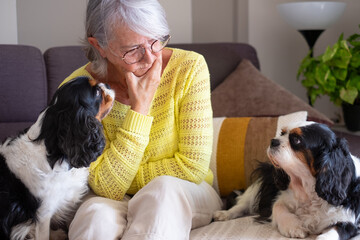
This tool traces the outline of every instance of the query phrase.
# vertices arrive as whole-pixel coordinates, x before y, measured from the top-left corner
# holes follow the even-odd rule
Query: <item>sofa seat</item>
[[[273,240],[286,239],[290,239],[283,236],[277,231],[272,227],[271,223],[259,223],[254,221],[254,216],[248,216],[227,221],[213,222],[206,226],[196,229],[192,230],[190,236],[190,240],[238,240],[243,239],[245,240],[256,239],[260,240],[265,239]],[[313,235],[306,238],[306,240],[313,239],[317,237]]]

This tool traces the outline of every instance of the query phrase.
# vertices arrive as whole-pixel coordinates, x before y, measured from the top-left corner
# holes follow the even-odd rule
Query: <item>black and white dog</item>
[[[41,113],[36,122],[28,130],[16,137],[5,141],[0,147],[0,239],[43,239],[49,240],[50,234],[50,224],[64,224],[72,215],[81,199],[87,193],[88,165],[102,153],[105,145],[105,140],[100,122],[112,108],[115,92],[105,85],[83,77],[79,77],[65,84],[58,89],[48,107]]]
[[[311,234],[319,235],[317,239],[329,240],[336,239],[348,239],[358,234],[358,229],[360,205],[360,162],[358,158],[350,154],[346,140],[339,138],[325,125],[309,122],[295,123],[282,131],[281,136],[272,139],[267,151],[271,163],[262,163],[255,172],[259,177],[242,195],[238,196],[236,205],[228,210],[215,212],[214,219],[220,221],[236,218],[249,214],[259,214],[259,219],[271,221],[273,226],[277,228],[282,235],[293,238],[304,238]]]

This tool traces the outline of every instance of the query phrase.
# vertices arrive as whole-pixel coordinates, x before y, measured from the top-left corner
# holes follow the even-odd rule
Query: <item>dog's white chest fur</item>
[[[41,142],[37,143],[31,141],[26,134],[10,142],[0,146],[0,153],[5,157],[7,165],[12,173],[23,183],[33,196],[37,198],[42,203],[37,210],[37,214],[40,224],[35,226],[28,222],[14,226],[12,239],[23,239],[28,232],[36,234],[34,239],[48,239],[50,220],[57,222],[63,221],[71,216],[77,205],[88,190],[88,168],[73,168],[69,169],[68,163],[64,161],[60,164],[58,161],[52,169],[47,161],[45,144]]]
[[[28,133],[23,135],[9,143],[5,141],[4,145],[0,146],[0,153],[5,157],[7,166],[16,177],[20,179],[33,195],[43,201],[58,202],[50,205],[55,205],[62,204],[58,201],[73,201],[74,196],[78,195],[82,196],[87,190],[88,168],[73,168],[69,170],[69,166],[65,161],[60,164],[57,162],[52,170],[47,160],[45,143],[41,142],[34,142],[30,140],[29,135],[39,131],[37,124],[31,127]],[[16,159],[16,161],[11,161],[12,159]]]
[[[275,204],[281,204],[287,207],[290,213],[293,213],[299,219],[300,227],[307,230],[311,234],[319,234],[325,229],[329,226],[333,225],[340,221],[346,222],[348,221],[355,222],[355,215],[352,211],[341,206],[336,207],[330,204],[326,201],[316,195],[315,190],[309,197],[306,201],[299,201],[299,199],[293,196],[294,192],[290,190],[282,191]],[[274,207],[273,215],[279,214]],[[277,226],[277,223],[273,219],[273,224]]]
[[[76,205],[88,191],[88,168],[70,168],[66,161],[56,163],[52,169],[47,160],[47,154],[45,145],[42,141],[38,142],[34,142],[30,140],[39,130],[39,125],[35,124],[29,130],[27,134],[22,135],[18,138],[10,142],[6,142],[0,146],[0,153],[5,157],[7,166],[14,175],[23,183],[33,196],[40,200],[41,204],[37,212],[40,221],[44,220],[45,224],[36,226],[49,226],[50,219],[56,222],[65,220],[73,212]],[[16,236],[12,238],[21,238],[27,233],[19,224],[19,230],[14,232]],[[48,235],[47,229],[30,230],[35,232],[40,235]],[[26,226],[29,224],[25,222],[22,226]]]
[[[21,140],[16,140],[5,147],[1,145],[0,150],[1,154],[4,155],[8,167],[24,184],[35,197],[42,199],[48,199],[51,201],[58,201],[62,199],[64,200],[75,194],[76,195],[85,191],[87,191],[88,168],[73,168],[69,170],[69,166],[66,162],[62,162],[62,164],[56,163],[53,169],[52,169],[47,161],[45,145],[40,143],[38,144],[30,141],[27,137],[27,135],[23,135]],[[8,161],[12,159],[17,159],[17,161]],[[74,193],[68,193],[69,189]],[[64,195],[61,197],[58,195]]]

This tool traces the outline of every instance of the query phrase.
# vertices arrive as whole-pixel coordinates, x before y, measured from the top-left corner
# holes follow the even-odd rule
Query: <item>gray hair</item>
[[[87,59],[92,62],[92,70],[97,74],[101,76],[106,76],[107,72],[107,60],[102,57],[95,47],[92,46],[87,40],[88,37],[95,37],[102,48],[108,47],[108,42],[114,37],[112,28],[117,27],[121,24],[124,24],[133,31],[140,35],[155,39],[159,39],[164,36],[169,34],[169,29],[164,10],[157,0],[89,0],[87,6],[85,29],[86,30],[84,42]]]

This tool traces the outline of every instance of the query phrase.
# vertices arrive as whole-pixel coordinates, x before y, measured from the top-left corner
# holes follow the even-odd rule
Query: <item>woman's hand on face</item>
[[[128,88],[128,92],[132,110],[142,114],[147,115],[149,111],[153,98],[160,82],[162,67],[162,55],[157,57],[150,69],[143,75],[138,78],[134,73],[130,72],[126,72],[125,75]]]

